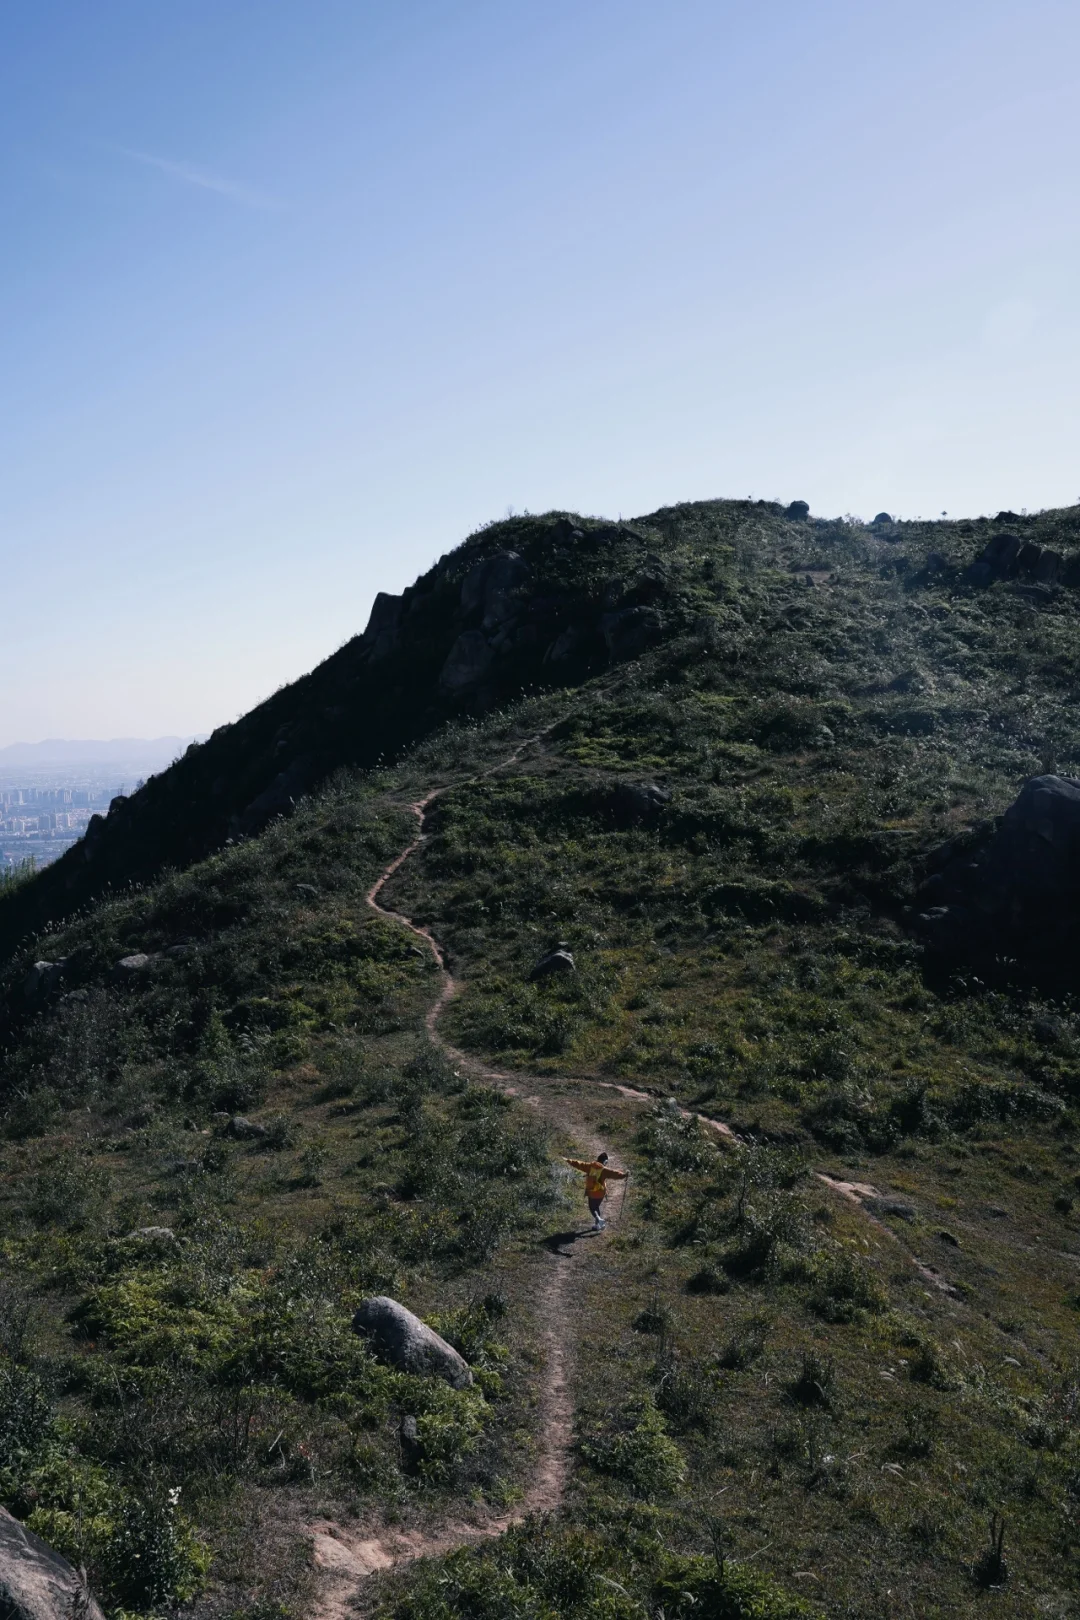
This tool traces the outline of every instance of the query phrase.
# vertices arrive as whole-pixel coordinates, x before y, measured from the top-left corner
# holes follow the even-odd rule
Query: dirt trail
[[[311,1524],[315,1565],[325,1576],[312,1616],[314,1620],[342,1620],[356,1614],[361,1585],[374,1573],[500,1535],[530,1514],[555,1511],[563,1499],[573,1432],[573,1412],[569,1385],[571,1349],[567,1288],[569,1273],[581,1256],[574,1248],[556,1244],[550,1250],[536,1315],[544,1363],[537,1423],[539,1449],[523,1499],[509,1513],[477,1513],[447,1522],[435,1531],[386,1527],[376,1532],[354,1530],[327,1520]],[[368,905],[381,916],[402,926],[423,942],[434,958],[440,978],[439,991],[424,1020],[431,1042],[473,1076],[518,1096],[518,1087],[510,1083],[533,1078],[499,1072],[449,1044],[438,1031],[439,1018],[460,987],[447,968],[442,950],[432,933],[408,917],[379,904],[378,894],[424,841],[423,823],[428,808],[447,788],[439,788],[409,806],[418,823],[417,836],[383,871],[365,897]],[[552,1109],[550,1097],[530,1096],[526,1101],[539,1108],[562,1130],[570,1133],[590,1155],[600,1148],[585,1124],[565,1102]],[[512,765],[539,737],[528,739],[484,776]],[[646,1094],[618,1086],[612,1088],[630,1096],[646,1098]]]
[[[361,1613],[362,1586],[372,1574],[498,1536],[530,1514],[555,1511],[563,1501],[574,1425],[569,1383],[573,1356],[567,1296],[568,1278],[584,1252],[576,1248],[554,1245],[538,1304],[537,1319],[544,1357],[538,1416],[539,1450],[525,1494],[511,1512],[496,1514],[477,1510],[473,1516],[448,1521],[434,1531],[385,1527],[375,1532],[321,1520],[310,1525],[315,1565],[324,1576],[310,1620],[349,1620]],[[364,897],[378,915],[403,927],[424,943],[435,961],[441,983],[424,1021],[431,1042],[468,1074],[519,1098],[526,1089],[525,1102],[541,1111],[556,1128],[578,1140],[588,1154],[600,1148],[567,1096],[552,1094],[552,1082],[613,1091],[624,1097],[656,1105],[656,1095],[618,1083],[577,1076],[539,1076],[496,1069],[447,1042],[438,1029],[440,1018],[461,987],[447,967],[441,946],[431,931],[379,902],[380,892],[425,841],[424,822],[431,803],[460,783],[439,787],[407,807],[417,820],[417,836],[383,871]],[[868,1199],[881,1196],[875,1187],[841,1181],[818,1171],[818,1178],[838,1195],[858,1205],[874,1226],[898,1244],[897,1236],[866,1207]],[[544,732],[525,740],[505,759],[472,780],[483,780],[516,763],[523,753],[540,742]],[[680,1107],[677,1112],[734,1141],[735,1133],[725,1122]],[[955,1292],[940,1277],[899,1245],[911,1264],[943,1293]]]

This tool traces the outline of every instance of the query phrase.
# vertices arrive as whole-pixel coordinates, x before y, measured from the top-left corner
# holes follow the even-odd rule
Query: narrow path
[[[384,1529],[373,1535],[325,1520],[311,1524],[315,1564],[325,1577],[310,1620],[356,1620],[363,1583],[373,1574],[498,1536],[531,1514],[555,1511],[561,1504],[568,1475],[574,1418],[569,1384],[573,1356],[566,1288],[572,1267],[580,1263],[581,1250],[554,1245],[537,1307],[538,1334],[545,1354],[538,1413],[539,1449],[525,1495],[510,1513],[494,1514],[478,1510],[474,1516],[447,1521],[436,1531]],[[442,795],[465,782],[439,787],[407,807],[417,820],[416,838],[383,870],[364,898],[378,915],[405,928],[426,946],[435,961],[440,981],[438,993],[424,1019],[430,1041],[463,1071],[516,1097],[527,1088],[526,1102],[540,1110],[557,1129],[576,1138],[590,1155],[600,1147],[564,1095],[553,1095],[551,1081],[613,1091],[629,1099],[656,1104],[656,1095],[621,1084],[588,1077],[538,1075],[498,1070],[449,1043],[439,1030],[439,1020],[461,987],[447,967],[442,947],[430,930],[380,903],[382,890],[425,841],[424,823],[429,807]],[[917,1259],[867,1204],[881,1195],[876,1188],[814,1172],[837,1195],[858,1206],[872,1225],[897,1245],[916,1270],[941,1293],[957,1293],[937,1272]],[[506,758],[471,780],[480,781],[508,768],[543,738],[544,731],[525,740]],[[736,1134],[725,1122],[679,1107],[677,1112],[734,1141]]]
[[[571,1351],[566,1286],[571,1269],[581,1258],[574,1248],[556,1244],[550,1250],[536,1314],[544,1365],[537,1417],[539,1448],[524,1496],[510,1513],[481,1513],[446,1522],[436,1531],[383,1529],[376,1534],[351,1533],[347,1527],[324,1520],[311,1525],[315,1565],[326,1577],[311,1620],[343,1620],[357,1613],[356,1600],[363,1582],[372,1574],[497,1536],[530,1515],[555,1511],[563,1500],[573,1433],[573,1411],[570,1391]],[[383,871],[364,899],[381,916],[400,925],[424,943],[434,958],[440,979],[439,991],[424,1020],[431,1042],[472,1075],[517,1096],[511,1076],[495,1070],[449,1044],[438,1031],[439,1018],[460,987],[447,968],[442,948],[430,931],[378,902],[383,888],[424,841],[423,823],[428,808],[447,788],[443,786],[408,807],[417,819],[417,836]],[[600,1150],[585,1124],[566,1106],[544,1110],[559,1128],[575,1136],[587,1153]],[[539,737],[522,742],[508,757],[482,775],[488,776],[513,764]],[[633,1096],[646,1096],[622,1087],[615,1088]]]

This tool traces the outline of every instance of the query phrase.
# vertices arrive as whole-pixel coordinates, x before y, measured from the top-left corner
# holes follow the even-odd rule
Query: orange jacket
[[[598,1161],[581,1161],[574,1159],[565,1160],[571,1167],[583,1172],[586,1177],[585,1191],[587,1197],[602,1200],[606,1195],[606,1182],[611,1179],[617,1180],[626,1179],[628,1172],[615,1169]]]

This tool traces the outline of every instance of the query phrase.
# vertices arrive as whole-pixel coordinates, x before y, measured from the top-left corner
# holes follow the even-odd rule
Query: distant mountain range
[[[151,739],[139,738],[119,738],[107,740],[83,739],[49,739],[35,743],[16,743],[0,748],[0,767],[129,763],[164,766],[176,759],[192,741],[205,741],[204,736],[165,736]]]

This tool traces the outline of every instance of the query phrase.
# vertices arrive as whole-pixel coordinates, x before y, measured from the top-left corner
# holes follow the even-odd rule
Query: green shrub
[[[854,1320],[861,1312],[880,1313],[888,1308],[888,1295],[883,1285],[867,1264],[846,1250],[818,1253],[809,1263],[807,1272],[811,1285],[807,1300],[808,1308],[828,1322],[842,1322]]]
[[[833,1358],[811,1349],[803,1353],[800,1369],[788,1386],[788,1392],[792,1400],[801,1405],[830,1407],[835,1400],[836,1374]]]
[[[210,1565],[210,1555],[179,1508],[179,1488],[164,1489],[152,1486],[130,1496],[123,1504],[103,1558],[107,1585],[123,1605],[141,1609],[186,1602],[200,1590]]]
[[[668,1620],[812,1620],[822,1614],[815,1606],[788,1594],[765,1572],[727,1561],[718,1565],[715,1559],[704,1557],[671,1559],[668,1569],[653,1587],[653,1599]]]
[[[52,1403],[42,1380],[34,1370],[3,1358],[0,1362],[0,1469],[18,1471],[24,1458],[37,1452],[52,1431],[53,1423]]]
[[[679,1448],[666,1433],[663,1417],[653,1402],[649,1400],[644,1406],[633,1428],[610,1437],[604,1436],[582,1444],[582,1455],[598,1470],[626,1483],[635,1495],[648,1499],[672,1494],[685,1479],[686,1468]]]

